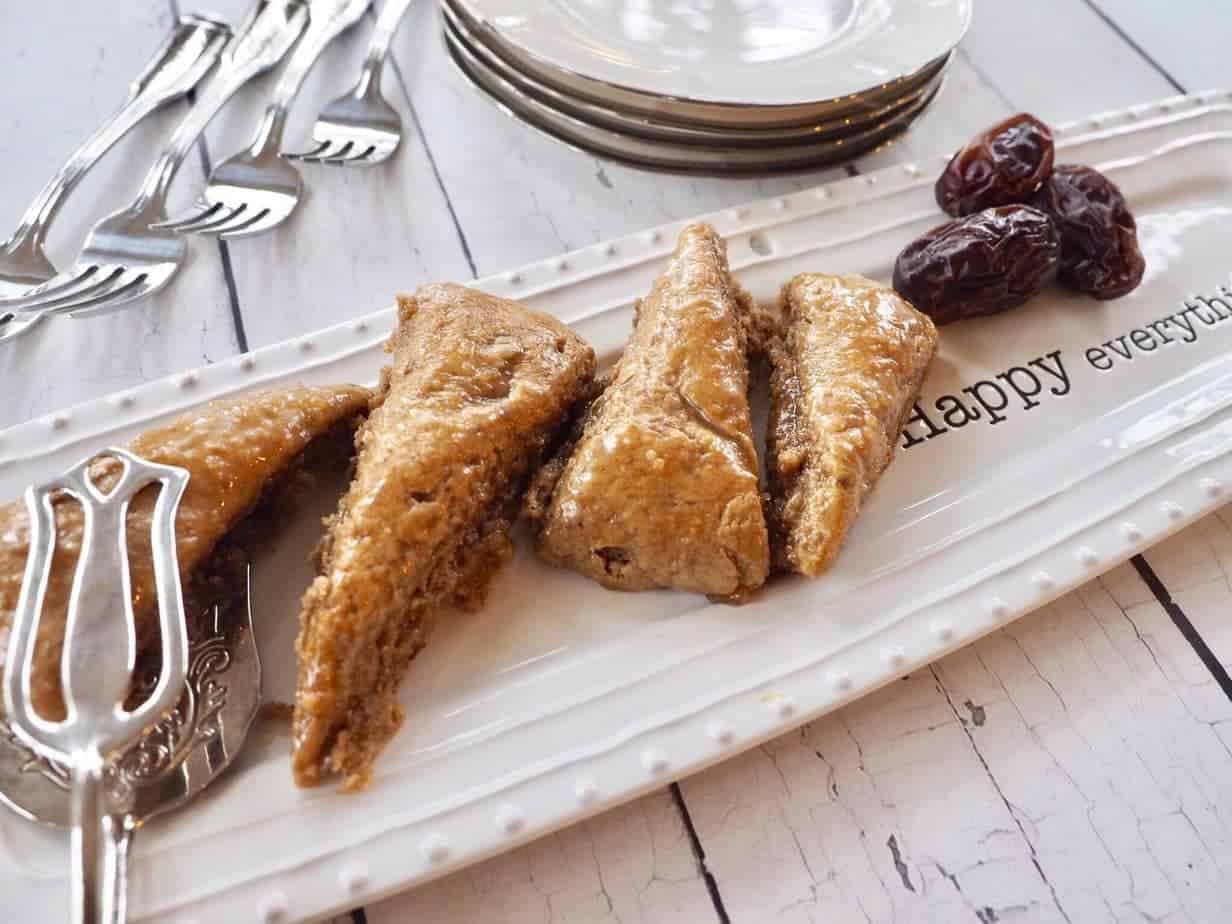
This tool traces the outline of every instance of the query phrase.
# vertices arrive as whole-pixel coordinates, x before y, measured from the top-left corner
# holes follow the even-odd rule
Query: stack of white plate
[[[845,160],[885,143],[911,123],[941,90],[947,65],[971,18],[971,0],[441,0],[444,37],[449,54],[464,76],[505,111],[561,141],[601,155],[656,168],[717,173],[805,168]]]

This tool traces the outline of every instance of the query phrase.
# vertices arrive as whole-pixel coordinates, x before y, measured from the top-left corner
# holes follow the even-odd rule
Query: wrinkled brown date
[[[1030,114],[1020,113],[993,126],[970,141],[951,158],[934,187],[936,199],[943,211],[955,217],[971,214],[986,208],[1013,203],[1025,203],[1052,171],[1054,159],[1053,135],[1048,126]]]
[[[1138,286],[1144,274],[1145,262],[1138,243],[1135,220],[1123,195],[1113,182],[1093,168],[1075,165],[1056,166],[1052,175],[1032,199],[1032,204],[1052,217],[1061,235],[1060,280],[1067,285],[1098,299],[1111,299],[1123,296]]]
[[[934,228],[906,247],[896,260],[893,287],[917,309],[929,315],[938,324],[1005,311],[1027,300],[1056,277],[1060,252],[1060,239],[1052,219],[1041,211],[1024,205],[1011,205],[986,210]]]

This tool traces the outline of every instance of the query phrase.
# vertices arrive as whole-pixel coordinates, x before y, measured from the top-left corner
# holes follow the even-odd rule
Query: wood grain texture
[[[680,176],[637,170],[569,149],[504,115],[460,78],[443,47],[435,3],[415,4],[394,45],[401,70],[454,211],[466,237],[480,276],[652,226],[755,199],[803,188],[846,175],[840,168],[785,176],[742,179]]]
[[[298,165],[305,182],[305,198],[290,219],[268,234],[227,242],[249,345],[255,348],[391,306],[397,293],[408,293],[427,281],[467,281],[472,275],[439,181],[394,65],[388,62],[383,83],[383,94],[401,113],[404,132],[403,146],[396,157],[374,168],[339,168],[316,164]],[[295,101],[284,144],[287,151],[311,148],[310,129],[321,107],[354,85],[375,18],[371,14],[328,47]],[[207,134],[211,162],[216,163],[249,144],[277,76],[275,72],[245,90],[211,126]],[[215,6],[236,20],[248,4],[248,0],[216,0]]]
[[[667,790],[661,790],[608,813],[366,909],[369,924],[415,924],[422,922],[480,922],[484,924],[706,924],[717,919],[686,835],[686,830]]]
[[[1129,580],[1092,583],[1002,631],[835,714],[681,784],[712,871],[733,921],[1061,921],[1218,920],[1229,860],[1232,756],[1222,724],[1232,717],[1232,703],[1191,680],[1195,657],[1156,602]]]
[[[1232,22],[1228,18],[1228,9],[1216,0],[1170,0],[1166,3],[1145,3],[1140,0],[1090,0],[1091,5],[1105,21],[1108,27],[1149,57],[1178,90],[1196,92],[1208,89],[1226,89],[1232,82],[1226,64],[1228,39],[1232,36]]]
[[[1144,557],[1164,585],[1170,596],[1226,671],[1232,668],[1232,581],[1232,510],[1226,507],[1211,514],[1148,551]]]
[[[0,93],[0,163],[4,163],[5,181],[0,187],[0,237],[8,237],[28,203],[75,147],[121,103],[131,82],[168,33],[173,21],[168,0],[131,0],[118,9],[109,4],[2,4],[0,26],[9,80],[38,90]],[[0,428],[71,404],[233,355],[237,349],[216,244],[204,242],[192,248],[187,266],[170,289],[130,310],[83,320],[55,320],[0,348],[0,382],[13,386],[0,404]],[[184,110],[184,104],[174,104],[145,122],[117,145],[74,192],[52,228],[47,252],[60,269],[71,265],[89,228],[98,218],[130,201],[144,172]],[[196,155],[186,161],[175,190],[177,199],[202,176]]]
[[[984,640],[849,707],[680,784],[720,901],[732,922],[1214,922],[1226,920],[1232,889],[1232,702],[1137,572],[1128,564]],[[465,280],[654,225],[845,176],[843,169],[737,180],[649,174],[571,151],[506,118],[461,81],[441,48],[434,2],[419,2],[398,36],[384,92],[405,117],[406,147],[390,165],[367,171],[304,167],[310,191],[299,215],[272,235],[226,245],[239,311],[252,346],[264,345],[388,305],[394,293],[430,280]],[[859,170],[936,157],[1011,110],[1027,109],[1056,122],[1188,89],[1226,83],[1227,11],[1201,0],[1146,4],[1125,0],[983,0],[938,101],[904,138],[854,165]],[[706,922],[719,920],[675,802],[665,790],[366,910],[369,922]],[[127,83],[171,26],[172,0],[126,0],[110,4],[0,3],[0,56],[26,85],[46,91],[0,95],[1,228],[9,228],[52,168],[119,102]],[[136,309],[99,319],[53,323],[0,354],[0,380],[11,388],[0,408],[0,426],[233,354],[238,349],[221,249],[215,242],[195,240],[189,267],[164,295]],[[1225,668],[1232,664],[1232,514],[1220,510],[1145,555],[1166,594]],[[126,201],[178,114],[169,110],[124,141],[78,191],[52,234],[52,258],[67,265],[95,218]],[[350,84],[372,17],[328,51],[294,109],[287,146],[300,147],[319,106]],[[271,79],[239,98],[208,131],[208,150],[215,163],[247,141]],[[204,181],[195,157],[176,182],[176,203],[185,208]],[[209,7],[237,21],[247,0],[214,0]]]

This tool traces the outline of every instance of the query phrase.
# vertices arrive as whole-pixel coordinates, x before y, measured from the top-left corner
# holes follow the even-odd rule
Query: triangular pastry
[[[684,228],[669,265],[637,307],[633,334],[602,395],[591,406],[567,460],[548,467],[545,476],[559,475],[554,484],[540,485],[527,508],[538,526],[537,549],[543,560],[578,571],[613,589],[636,590],[665,587],[738,599],[765,582],[769,565],[768,541],[760,494],[749,403],[748,329],[751,302],[730,274],[723,240],[706,224]]]
[[[780,334],[770,339],[771,397],[767,460],[771,499],[770,512],[777,566],[812,576],[822,573],[833,560],[866,499],[891,459],[939,341],[935,325],[894,291],[859,275],[799,274],[782,289]]]
[[[223,538],[245,518],[317,441],[334,440],[347,447],[356,417],[366,411],[371,392],[355,386],[330,387],[296,387],[214,401],[137,436],[127,447],[135,454],[153,462],[183,467],[191,474],[176,519],[177,556],[183,580],[186,584]],[[49,719],[64,718],[59,669],[64,638],[67,602],[82,537],[83,513],[76,501],[56,500],[57,546],[39,623],[32,682],[34,709]],[[151,487],[134,497],[129,508],[128,548],[139,649],[147,651],[157,634],[149,524],[157,491]],[[24,501],[0,507],[0,669],[7,654],[9,629],[23,579],[29,540],[29,519]],[[105,458],[93,464],[94,482],[105,490],[119,473],[119,462]]]
[[[569,415],[590,387],[596,362],[592,348],[559,321],[511,302],[457,285],[432,285],[400,300],[400,325],[386,348],[392,355],[375,408],[358,435],[355,477],[330,525],[319,554],[319,574],[305,596],[298,642],[299,670],[294,716],[293,770],[299,785],[316,785],[328,773],[341,774],[346,789],[364,786],[376,755],[402,721],[395,691],[411,660],[422,647],[435,612],[452,604],[478,605],[492,573],[512,555],[509,530],[531,472],[569,422]]]

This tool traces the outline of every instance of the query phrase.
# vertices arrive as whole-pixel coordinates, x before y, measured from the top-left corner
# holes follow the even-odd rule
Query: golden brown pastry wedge
[[[128,447],[136,454],[154,462],[183,467],[191,474],[176,520],[177,553],[181,574],[186,582],[227,534],[242,521],[315,441],[331,438],[346,442],[357,418],[367,407],[371,392],[356,386],[331,387],[299,387],[212,402],[135,437]],[[68,596],[82,537],[82,510],[76,502],[56,501],[57,547],[40,621],[32,681],[34,709],[51,720],[65,717],[59,677]],[[129,559],[140,648],[147,648],[156,636],[158,619],[152,607],[153,581],[149,524],[157,492],[146,489],[132,500],[129,515]],[[23,578],[29,540],[29,521],[24,501],[0,507],[0,669],[7,652],[7,637]],[[105,458],[94,465],[95,482],[105,489],[119,473],[119,462]]]
[[[781,299],[782,319],[778,336],[770,339],[771,395],[768,447],[772,539],[777,566],[814,577],[831,564],[866,498],[889,463],[937,346],[938,336],[932,321],[891,290],[858,275],[800,274],[784,286]]]
[[[761,503],[749,405],[748,326],[751,303],[729,273],[724,242],[709,225],[691,225],[681,233],[672,261],[637,307],[633,334],[602,395],[593,404],[567,461],[555,466],[560,478],[535,494],[536,503],[527,513],[538,525],[537,551],[545,561],[577,570],[614,589],[641,590],[662,586],[736,599],[763,584],[769,568],[768,536]]]
[[[423,646],[434,614],[451,603],[477,607],[492,575],[512,554],[508,533],[533,468],[567,425],[575,405],[588,392],[595,368],[593,348],[557,320],[511,302],[456,285],[432,285],[400,300],[400,324],[387,347],[392,356],[375,409],[358,435],[356,474],[333,519],[319,554],[319,575],[305,595],[298,642],[299,672],[294,714],[293,769],[299,785],[317,785],[325,774],[341,774],[346,789],[364,786],[375,757],[403,719],[394,694],[411,660]]]

